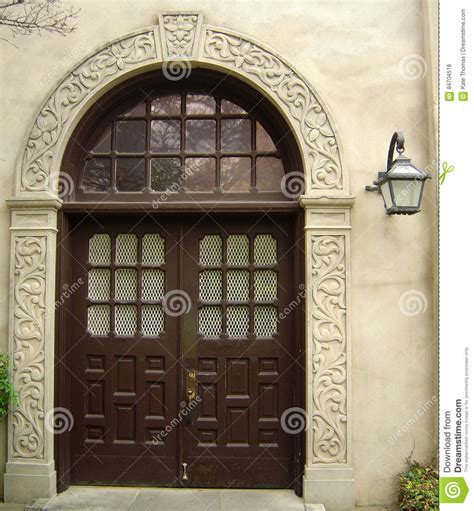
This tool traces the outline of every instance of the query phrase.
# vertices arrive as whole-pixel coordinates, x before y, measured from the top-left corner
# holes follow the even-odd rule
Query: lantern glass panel
[[[393,205],[393,204],[391,196],[390,187],[390,183],[391,182],[387,181],[380,185],[380,187],[383,197],[385,203],[385,207],[388,209],[394,206]]]
[[[418,207],[420,199],[422,188],[422,180],[393,180],[392,183],[394,199],[395,205],[399,207]]]
[[[403,164],[398,162],[398,160],[395,160],[390,170],[390,174],[393,175],[400,175],[398,174],[409,175],[418,176],[422,175],[422,174],[419,169],[418,169],[410,163],[409,164],[403,163]]]

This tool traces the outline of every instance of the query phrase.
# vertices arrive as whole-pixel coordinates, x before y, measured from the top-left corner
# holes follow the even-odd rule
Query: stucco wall
[[[155,23],[159,12],[176,9],[202,11],[206,23],[235,30],[256,38],[277,50],[309,80],[329,107],[339,136],[344,163],[350,172],[351,193],[357,197],[352,214],[352,271],[353,457],[357,506],[387,505],[396,502],[396,477],[409,454],[422,461],[428,461],[436,451],[435,418],[438,404],[432,400],[437,394],[437,343],[435,327],[434,296],[436,256],[436,187],[434,181],[428,182],[421,214],[410,217],[387,217],[384,213],[381,196],[363,191],[384,167],[389,139],[394,130],[402,130],[406,138],[406,152],[419,167],[429,167],[433,158],[429,140],[432,98],[428,97],[432,49],[425,46],[422,3],[415,0],[384,1],[376,0],[258,1],[174,1],[76,0],[73,4],[81,8],[77,32],[63,39],[52,35],[17,37],[13,41],[17,48],[0,40],[3,68],[1,87],[2,105],[0,175],[0,245],[2,250],[0,284],[0,350],[7,350],[8,244],[9,214],[3,199],[12,196],[14,171],[29,129],[36,113],[53,86],[68,69],[96,48],[129,32]],[[400,298],[413,289],[422,302],[426,299],[426,311],[416,315],[400,306]],[[6,436],[4,420],[0,425],[0,473],[5,463]],[[12,37],[3,28],[0,37]]]

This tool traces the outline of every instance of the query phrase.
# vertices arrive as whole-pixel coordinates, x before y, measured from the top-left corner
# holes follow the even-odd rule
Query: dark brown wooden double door
[[[289,218],[238,214],[215,216],[115,216],[80,219],[71,231],[71,281],[80,284],[71,298],[66,330],[69,403],[74,420],[70,441],[70,483],[217,487],[292,487],[295,477],[295,436],[285,432],[279,420],[284,411],[295,405],[297,343],[293,315],[283,312],[294,299],[294,224]]]

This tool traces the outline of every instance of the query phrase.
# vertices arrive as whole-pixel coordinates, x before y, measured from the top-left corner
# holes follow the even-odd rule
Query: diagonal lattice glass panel
[[[164,274],[163,270],[153,269],[142,270],[142,289],[141,298],[144,300],[152,300],[157,301],[162,299],[164,294]]]
[[[199,245],[199,260],[200,264],[208,266],[216,266],[222,264],[222,239],[220,235],[206,235],[200,240]]]
[[[277,332],[277,311],[276,307],[268,305],[262,306],[255,306],[254,311],[254,332],[256,336],[265,337],[269,337],[273,335]]]
[[[89,241],[89,262],[92,264],[110,264],[111,260],[111,237],[107,234],[94,234]]]
[[[93,269],[88,272],[88,295],[89,299],[94,300],[110,300],[110,269],[99,269]]]
[[[92,305],[88,307],[87,316],[87,328],[89,332],[93,335],[107,335],[110,330],[110,305]]]
[[[258,270],[254,272],[254,299],[258,301],[277,300],[277,272],[270,270]]]
[[[141,311],[141,329],[143,334],[147,336],[159,336],[159,334],[163,332],[164,328],[164,312],[162,306],[157,304],[155,305],[143,305]]]
[[[245,235],[229,235],[227,239],[227,262],[229,265],[244,266],[249,264],[249,238]]]
[[[255,236],[254,245],[254,261],[256,265],[271,265],[277,263],[277,246],[276,239],[272,235],[268,234],[260,234]]]
[[[129,305],[122,304],[115,306],[115,331],[117,335],[135,335],[137,330],[137,307],[134,305]]]
[[[249,299],[249,272],[246,270],[227,270],[227,299],[231,301],[244,301]]]
[[[199,299],[205,301],[217,301],[222,300],[222,272],[219,270],[200,271],[199,278]]]
[[[142,263],[145,265],[159,265],[164,264],[165,260],[165,240],[158,234],[145,234],[142,239]]]
[[[227,334],[231,337],[246,337],[248,333],[249,325],[249,308],[246,306],[239,305],[237,306],[231,306],[227,307],[226,313],[227,329]]]
[[[135,234],[118,234],[116,238],[116,255],[115,259],[118,264],[133,264],[137,263],[137,259],[138,239]]]
[[[118,300],[135,300],[137,297],[137,274],[136,270],[130,269],[117,269],[115,273],[115,298]]]
[[[203,306],[199,311],[199,332],[206,337],[215,337],[219,336],[222,332],[222,308],[218,306]]]

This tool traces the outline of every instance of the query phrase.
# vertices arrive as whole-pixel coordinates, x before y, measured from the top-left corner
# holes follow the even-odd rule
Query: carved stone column
[[[305,209],[306,276],[307,296],[306,304],[307,406],[309,425],[307,432],[307,452],[303,490],[305,503],[324,504],[330,511],[347,511],[354,508],[353,476],[351,457],[351,397],[350,314],[350,211],[354,198],[324,198],[302,197],[301,203]]]
[[[35,498],[55,496],[56,490],[56,476],[54,464],[54,436],[51,428],[46,427],[45,416],[54,406],[54,314],[47,311],[54,311],[55,291],[55,271],[57,210],[62,202],[57,199],[13,199],[8,201],[11,211],[10,276],[9,351],[12,355],[12,369],[14,385],[19,394],[19,404],[10,415],[8,431],[8,459],[4,481],[5,487],[4,494],[5,502],[28,502]]]

